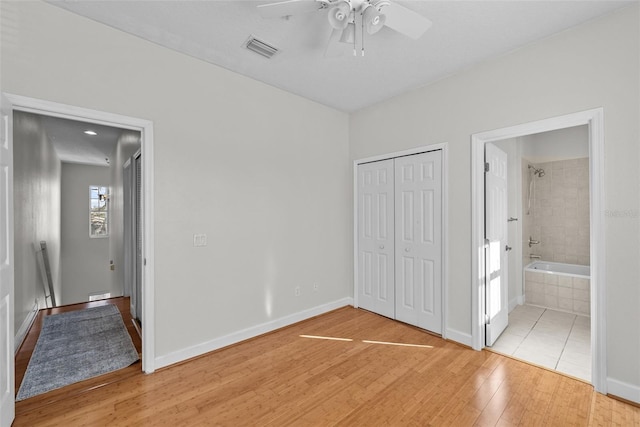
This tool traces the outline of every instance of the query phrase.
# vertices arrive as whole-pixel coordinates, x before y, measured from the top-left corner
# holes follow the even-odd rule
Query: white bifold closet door
[[[358,234],[359,272],[358,295],[360,307],[438,333],[442,332],[442,159],[441,150],[359,165],[358,170]]]
[[[358,165],[358,224],[359,306],[366,309],[391,318],[395,318],[394,257],[394,168],[393,159]]]

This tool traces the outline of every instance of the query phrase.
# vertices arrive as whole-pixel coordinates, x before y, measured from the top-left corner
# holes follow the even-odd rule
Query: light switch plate
[[[202,247],[207,246],[207,238],[206,234],[194,234],[193,237],[193,246],[196,247]]]

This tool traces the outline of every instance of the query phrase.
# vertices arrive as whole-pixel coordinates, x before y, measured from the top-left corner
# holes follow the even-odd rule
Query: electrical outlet
[[[295,296],[298,297],[301,295],[301,288],[299,286],[294,289]]]
[[[316,292],[319,290],[319,285],[316,283],[314,283],[313,286],[313,291]]]

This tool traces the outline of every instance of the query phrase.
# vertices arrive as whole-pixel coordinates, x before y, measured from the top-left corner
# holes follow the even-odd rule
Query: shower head
[[[528,165],[529,170],[533,170],[533,174],[539,176],[537,177],[541,177],[545,175],[545,173],[544,169],[540,168],[538,169],[531,165]]]

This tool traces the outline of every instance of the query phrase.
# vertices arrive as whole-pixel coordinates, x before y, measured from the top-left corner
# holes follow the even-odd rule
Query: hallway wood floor
[[[80,310],[110,304],[118,307],[133,343],[140,356],[142,345],[141,338],[134,327],[130,310],[130,297],[117,297],[114,298],[85,303],[81,303],[40,310],[37,315],[32,326],[28,332],[15,358],[15,389],[17,393],[24,377],[30,359],[32,355],[43,324],[44,317],[48,315]],[[16,418],[22,414],[38,410],[39,408],[60,400],[71,399],[75,396],[118,381],[130,376],[143,374],[140,361],[124,369],[95,378],[87,380],[16,403]]]
[[[344,308],[150,374],[137,373],[97,388],[54,401],[33,403],[38,397],[18,403],[15,426],[162,426],[224,425],[229,426],[335,425],[496,426],[532,425],[571,426],[640,425],[640,409],[594,392],[589,384],[488,351],[477,352],[428,334],[420,330],[362,310]]]

